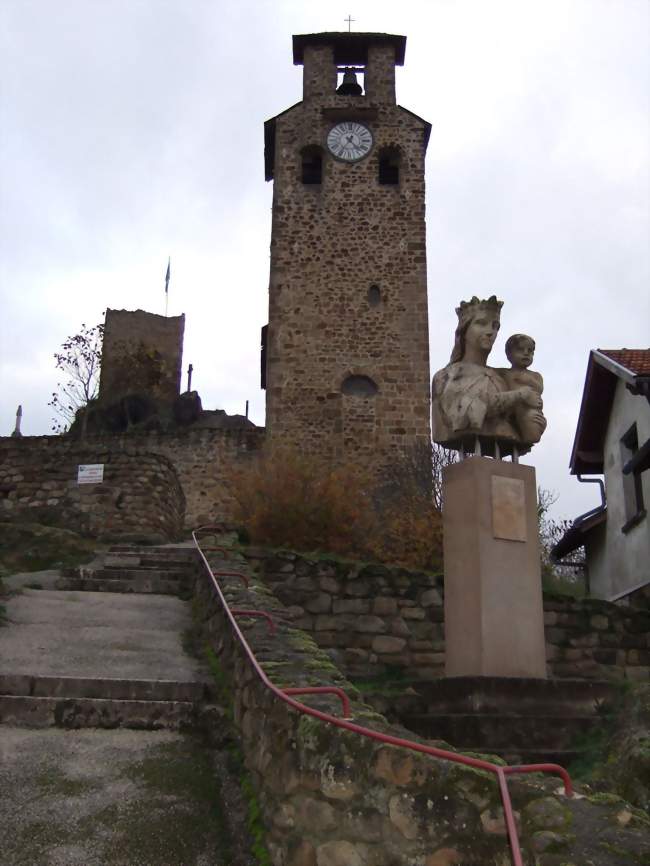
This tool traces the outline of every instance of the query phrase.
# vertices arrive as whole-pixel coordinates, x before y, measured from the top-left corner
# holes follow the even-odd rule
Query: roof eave
[[[598,364],[606,369],[630,385],[634,385],[636,381],[637,377],[631,370],[604,354],[600,349],[592,350],[593,360]]]

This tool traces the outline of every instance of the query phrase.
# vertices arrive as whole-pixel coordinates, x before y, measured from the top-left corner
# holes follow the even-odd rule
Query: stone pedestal
[[[532,467],[480,457],[470,457],[443,470],[444,507],[443,511],[444,541],[446,677],[481,676],[546,678],[546,669],[535,471]]]

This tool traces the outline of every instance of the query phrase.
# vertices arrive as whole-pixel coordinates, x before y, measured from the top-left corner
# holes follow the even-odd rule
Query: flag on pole
[[[168,289],[170,278],[170,257],[168,260],[168,264],[165,277],[165,293],[168,294]]]

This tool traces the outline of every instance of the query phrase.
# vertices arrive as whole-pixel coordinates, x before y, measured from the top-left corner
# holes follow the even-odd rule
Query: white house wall
[[[629,517],[626,513],[622,468],[624,463],[620,440],[636,422],[639,447],[650,437],[650,405],[645,397],[632,395],[626,388],[624,381],[618,380],[604,445],[604,469],[607,503],[606,544],[596,552],[590,565],[591,593],[598,597],[609,598],[650,579],[650,514],[625,533],[620,530]],[[650,510],[650,470],[641,475],[645,508]]]

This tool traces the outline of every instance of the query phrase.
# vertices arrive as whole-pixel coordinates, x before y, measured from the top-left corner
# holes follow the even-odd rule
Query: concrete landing
[[[191,626],[189,603],[167,596],[23,589],[21,594],[6,601],[8,623],[0,631],[0,674],[20,674],[77,677],[188,681],[206,679],[205,672],[197,660],[187,655],[182,648],[182,633]]]
[[[204,866],[232,866],[252,862],[233,851],[233,837],[227,822],[222,794],[226,774],[222,768],[214,766],[206,750],[193,738],[172,732],[29,730],[4,726],[0,733],[0,863],[15,866]]]

